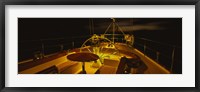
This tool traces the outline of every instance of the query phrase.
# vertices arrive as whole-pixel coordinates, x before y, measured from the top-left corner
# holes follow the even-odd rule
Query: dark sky
[[[88,18],[19,18],[18,21],[18,31],[19,41],[32,40],[44,39],[53,38],[61,38],[74,37],[78,37],[86,35],[90,35],[90,30],[92,20],[93,22],[94,33],[98,34],[99,33],[104,33],[109,25],[112,21],[112,19],[110,18],[92,18],[94,19]],[[146,38],[153,40],[164,42],[172,44],[181,45],[182,43],[182,19],[180,18],[116,18],[116,22],[125,33],[130,33],[135,35],[135,37],[139,37]],[[121,33],[118,28],[116,32],[117,33]],[[108,33],[109,33],[113,32],[109,28]]]
[[[66,50],[73,48],[80,47],[86,39],[90,37],[91,31],[90,31],[92,26],[95,34],[103,34],[112,22],[112,18],[92,18],[94,19],[88,18],[18,18],[18,36],[19,44],[18,42],[19,54],[19,61],[26,60],[24,59],[32,58],[34,53],[37,51],[42,51],[42,44],[44,44],[44,55],[54,53],[60,51],[59,44],[63,44]],[[174,66],[177,66],[174,69],[175,72],[180,73],[182,72],[182,48],[181,50],[182,44],[182,18],[116,18],[116,23],[121,27],[116,29],[116,33],[121,33],[119,29],[121,28],[125,33],[134,34],[135,38],[134,46],[143,52],[143,45],[147,45],[150,49],[146,50],[146,54],[155,60],[155,50],[160,52],[160,58],[159,63],[169,68],[172,54],[173,46],[179,47],[175,51],[175,61]],[[166,45],[156,44],[151,42],[146,42],[142,40],[139,40],[139,38],[143,38],[163,43]],[[112,25],[111,27],[107,33],[112,33]],[[63,38],[66,40],[55,40],[55,38]],[[40,40],[42,39],[54,39],[52,40]],[[141,46],[139,46],[139,43],[144,44]],[[75,45],[72,44],[73,41]],[[151,49],[154,49],[153,52]],[[92,25],[93,20],[93,27]]]

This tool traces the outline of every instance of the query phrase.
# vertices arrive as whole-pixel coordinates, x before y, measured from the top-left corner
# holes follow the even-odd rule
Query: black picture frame
[[[199,86],[200,88],[199,79],[199,68],[200,70],[199,56],[198,56],[200,51],[199,47],[200,45],[199,41],[200,37],[200,29],[199,25],[200,19],[200,0],[1,0],[0,3],[0,38],[0,66],[0,90],[3,92],[18,92],[25,91],[23,92],[30,91],[40,91],[38,92],[49,91],[53,92],[64,91],[74,92],[81,91],[91,91],[89,92],[95,91],[100,92],[104,91],[107,92],[114,91],[119,92],[123,91],[127,92],[142,91],[148,91],[155,92],[153,91],[176,92],[199,92]],[[5,40],[6,42],[5,35],[5,6],[7,5],[195,5],[195,87],[185,87],[187,88],[181,87],[138,87],[112,87],[114,88],[107,87],[101,88],[103,87],[95,87],[91,88],[85,87],[78,88],[70,87],[61,88],[61,87],[52,88],[48,87],[21,87],[20,88],[16,87],[5,87],[5,47]]]

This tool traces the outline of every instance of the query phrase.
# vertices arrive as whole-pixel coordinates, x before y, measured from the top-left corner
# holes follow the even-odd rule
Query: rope
[[[104,36],[106,34],[109,29],[112,23],[110,23],[110,25],[109,25],[104,33]]]
[[[124,36],[125,34],[120,26],[116,23],[115,23],[123,34]]]

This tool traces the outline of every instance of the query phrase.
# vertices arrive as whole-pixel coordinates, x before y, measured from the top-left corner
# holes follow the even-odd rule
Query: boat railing
[[[40,59],[46,56],[53,55],[55,53],[65,50],[73,49],[76,48],[81,47],[82,43],[89,37],[86,36],[84,37],[78,37],[66,38],[62,38],[46,39],[32,40],[28,40],[19,42],[18,46],[19,48],[18,53],[19,58],[19,62],[21,61],[25,61],[29,59],[36,58],[38,57],[36,56],[42,57],[37,59]]]
[[[33,40],[29,40],[21,42],[19,42],[20,47],[19,54],[24,54],[18,56],[25,56],[23,57],[19,57],[19,62],[29,58],[34,58],[38,56],[43,57],[48,56],[54,53],[56,53],[60,51],[72,49],[81,47],[85,40],[89,38],[91,36],[81,36],[83,37],[78,36],[80,37],[66,38],[61,38],[47,39]],[[177,68],[174,67],[180,66],[178,62],[181,62],[182,56],[181,50],[182,48],[178,46],[173,45],[160,42],[151,40],[144,38],[134,37],[134,43],[132,46],[132,47],[137,49],[144,53],[144,55],[149,57],[167,69],[172,72],[177,73],[177,70],[179,74],[180,72],[179,70],[181,67],[177,69]],[[116,33],[114,40],[116,42],[120,42],[124,43],[127,41],[123,38],[124,37]],[[107,38],[111,40],[113,40],[112,36],[107,35]]]
[[[164,43],[157,41],[155,41],[143,38],[135,38],[136,42],[135,40],[134,47],[138,49],[144,53],[144,55],[148,56],[155,61],[170,71],[170,72],[175,73],[179,73],[183,72],[181,70],[182,62],[181,64],[182,60],[182,47],[180,46]],[[138,41],[139,40],[141,41]]]
[[[166,43],[152,40],[144,38],[138,37],[134,37],[134,44],[131,45],[132,47],[137,49],[143,53],[144,55],[149,57],[159,64],[164,67],[172,73],[181,74],[182,72],[182,47],[180,46]],[[123,37],[118,34],[117,34],[114,40],[116,41],[114,42],[119,42],[126,43],[126,41]],[[110,35],[106,35],[108,36],[108,39],[113,39]]]

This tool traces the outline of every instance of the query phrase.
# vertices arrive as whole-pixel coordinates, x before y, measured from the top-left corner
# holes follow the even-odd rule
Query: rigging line
[[[116,23],[116,24],[120,29],[120,30],[123,34],[124,36],[125,34],[120,26]],[[123,28],[126,30],[126,27]]]
[[[104,33],[105,35],[109,29],[112,23],[110,23],[110,25],[109,25]]]
[[[115,23],[123,34],[124,36],[125,34],[120,26],[116,23]]]

